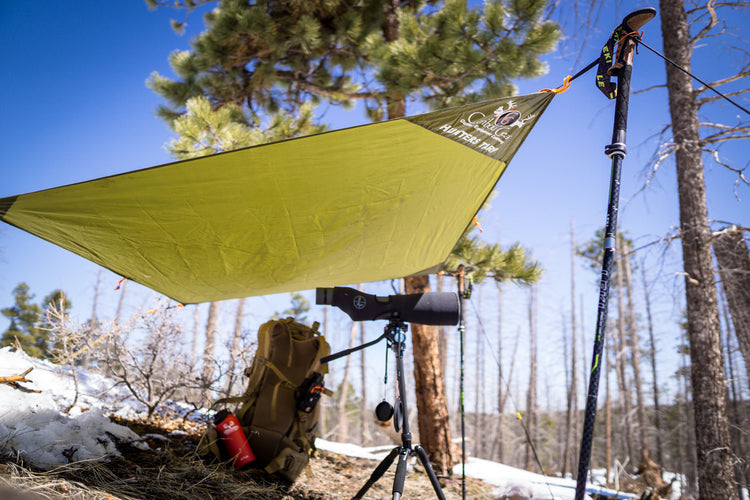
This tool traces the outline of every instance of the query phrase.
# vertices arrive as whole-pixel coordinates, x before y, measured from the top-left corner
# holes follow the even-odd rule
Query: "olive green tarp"
[[[440,267],[499,179],[506,166],[554,95],[551,91],[500,99],[178,162],[36,192],[0,199],[0,216],[2,220],[185,304],[389,279],[431,272]]]

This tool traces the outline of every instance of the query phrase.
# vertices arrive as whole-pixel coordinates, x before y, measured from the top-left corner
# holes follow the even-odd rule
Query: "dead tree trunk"
[[[642,277],[644,289],[644,296],[646,311],[647,323],[649,335],[651,368],[652,374],[652,386],[654,410],[654,423],[656,436],[657,458],[659,464],[664,465],[663,449],[662,446],[661,412],[659,400],[659,389],[657,376],[656,359],[656,345],[653,324],[649,289],[646,277],[645,266],[642,269]]]
[[[351,365],[351,356],[347,356],[343,378],[340,386],[337,410],[337,422],[336,426],[337,430],[336,434],[338,442],[346,442],[349,438],[349,425],[347,411],[347,405],[349,386],[349,377]],[[348,348],[350,349],[355,346],[356,339],[357,323],[353,321],[351,329]]]
[[[714,235],[713,248],[718,264],[722,284],[725,292],[734,330],[746,367],[748,377],[750,381],[750,254],[741,230],[736,227],[731,227],[723,230]]]
[[[626,246],[625,241],[621,239],[621,255],[623,275],[627,297],[627,314],[633,372],[636,394],[636,405],[638,421],[638,429],[639,443],[642,462],[648,455],[648,448],[647,429],[646,408],[643,393],[643,385],[641,373],[640,343],[633,299],[633,292],[631,258],[626,250],[630,250]]]
[[[536,442],[536,436],[537,432],[536,425],[536,416],[537,396],[536,391],[537,379],[536,340],[535,313],[535,290],[532,286],[530,290],[529,301],[529,319],[530,341],[530,371],[526,405],[527,409],[526,424],[528,432],[531,442],[527,443],[524,465],[526,470],[531,470],[532,452],[531,445]]]
[[[631,463],[635,463],[632,442],[632,435],[631,408],[632,400],[627,373],[627,342],[625,330],[625,313],[622,257],[617,260],[617,267],[615,272],[616,280],[618,314],[617,321],[617,336],[615,340],[616,348],[616,361],[620,406],[622,413],[623,442],[625,458]],[[617,253],[622,256],[621,246],[621,236],[617,234]]]
[[[734,458],[730,447],[719,320],[711,250],[712,237],[708,222],[704,173],[696,98],[690,76],[671,65],[666,64],[669,101],[676,163],[683,262],[685,278],[687,321],[690,344],[691,368],[700,496],[702,500],[738,500],[733,465]],[[683,0],[660,0],[664,55],[684,68],[690,68],[692,43]]]
[[[498,414],[497,435],[497,455],[498,459],[502,464],[504,457],[504,434],[503,430],[504,424],[504,410],[505,402],[504,385],[502,365],[503,364],[502,351],[503,342],[502,335],[502,290],[499,282],[495,282],[498,294],[497,304],[498,318],[498,330],[497,334],[498,342],[498,372],[497,389]]]
[[[195,304],[194,309],[194,321],[192,338],[191,345],[191,355],[190,362],[191,366],[195,367],[197,356],[197,344],[199,325],[199,304]],[[194,367],[193,369],[194,373],[195,371]]]
[[[227,373],[227,385],[225,391],[226,396],[230,396],[232,391],[233,386],[236,380],[235,369],[236,365],[236,361],[240,356],[240,351],[242,335],[242,323],[244,308],[246,302],[246,298],[240,298],[237,303],[237,307],[230,351],[229,361]]]
[[[362,402],[360,408],[361,444],[366,445],[371,441],[372,437],[369,430],[370,414],[367,401],[366,365],[366,357],[365,355],[366,349],[360,350],[360,364],[361,386],[361,398]],[[361,321],[359,331],[360,335],[359,340],[360,345],[366,344],[364,323]]]
[[[572,339],[571,345],[570,368],[570,378],[567,396],[567,407],[565,427],[565,441],[562,462],[562,474],[564,478],[567,472],[575,470],[573,448],[573,439],[575,428],[575,411],[577,396],[577,360],[578,356],[576,347],[577,341],[575,287],[575,245],[574,224],[571,220],[571,323],[572,329],[571,333]]]
[[[210,302],[205,337],[203,363],[201,376],[203,388],[203,395],[206,402],[211,399],[210,388],[212,381],[214,371],[215,355],[215,344],[219,311],[219,302]]]

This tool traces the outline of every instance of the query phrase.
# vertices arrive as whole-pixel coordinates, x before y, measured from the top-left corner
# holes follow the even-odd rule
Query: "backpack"
[[[251,366],[244,371],[249,380],[243,396],[218,399],[212,406],[234,403],[240,403],[235,412],[256,459],[252,466],[293,482],[307,466],[310,454],[314,451],[314,440],[320,408],[316,403],[322,394],[332,394],[323,385],[323,377],[328,371],[327,364],[321,365],[320,359],[330,354],[330,347],[323,336],[318,332],[319,323],[315,322],[311,327],[296,323],[292,317],[281,320],[271,320],[261,326],[258,333],[258,346]],[[198,452],[202,455],[227,460],[216,429],[211,425],[198,444]]]

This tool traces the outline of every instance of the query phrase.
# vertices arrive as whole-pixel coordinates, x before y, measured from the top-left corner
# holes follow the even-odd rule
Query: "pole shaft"
[[[606,332],[607,313],[610,287],[610,280],[615,254],[620,184],[622,163],[626,153],[625,141],[632,66],[626,63],[618,74],[618,91],[615,108],[612,142],[604,151],[612,158],[612,164],[603,258],[598,307],[596,331],[586,405],[575,496],[575,500],[583,500],[586,488],[587,476],[591,455],[601,366],[603,362],[603,351]]]
[[[465,416],[464,383],[464,341],[465,327],[464,323],[465,291],[459,288],[459,294],[460,300],[459,304],[460,308],[459,324],[458,329],[459,333],[460,351],[460,386],[459,391],[460,395],[459,404],[460,408],[461,430],[461,457],[462,470],[461,483],[461,496],[462,500],[466,500],[466,454],[465,431]]]

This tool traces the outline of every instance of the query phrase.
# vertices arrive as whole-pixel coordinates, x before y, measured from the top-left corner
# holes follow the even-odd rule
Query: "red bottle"
[[[239,469],[254,461],[255,457],[251,449],[244,433],[236,416],[226,410],[221,410],[214,418],[215,426],[230,457],[234,457],[234,464],[235,468]]]

